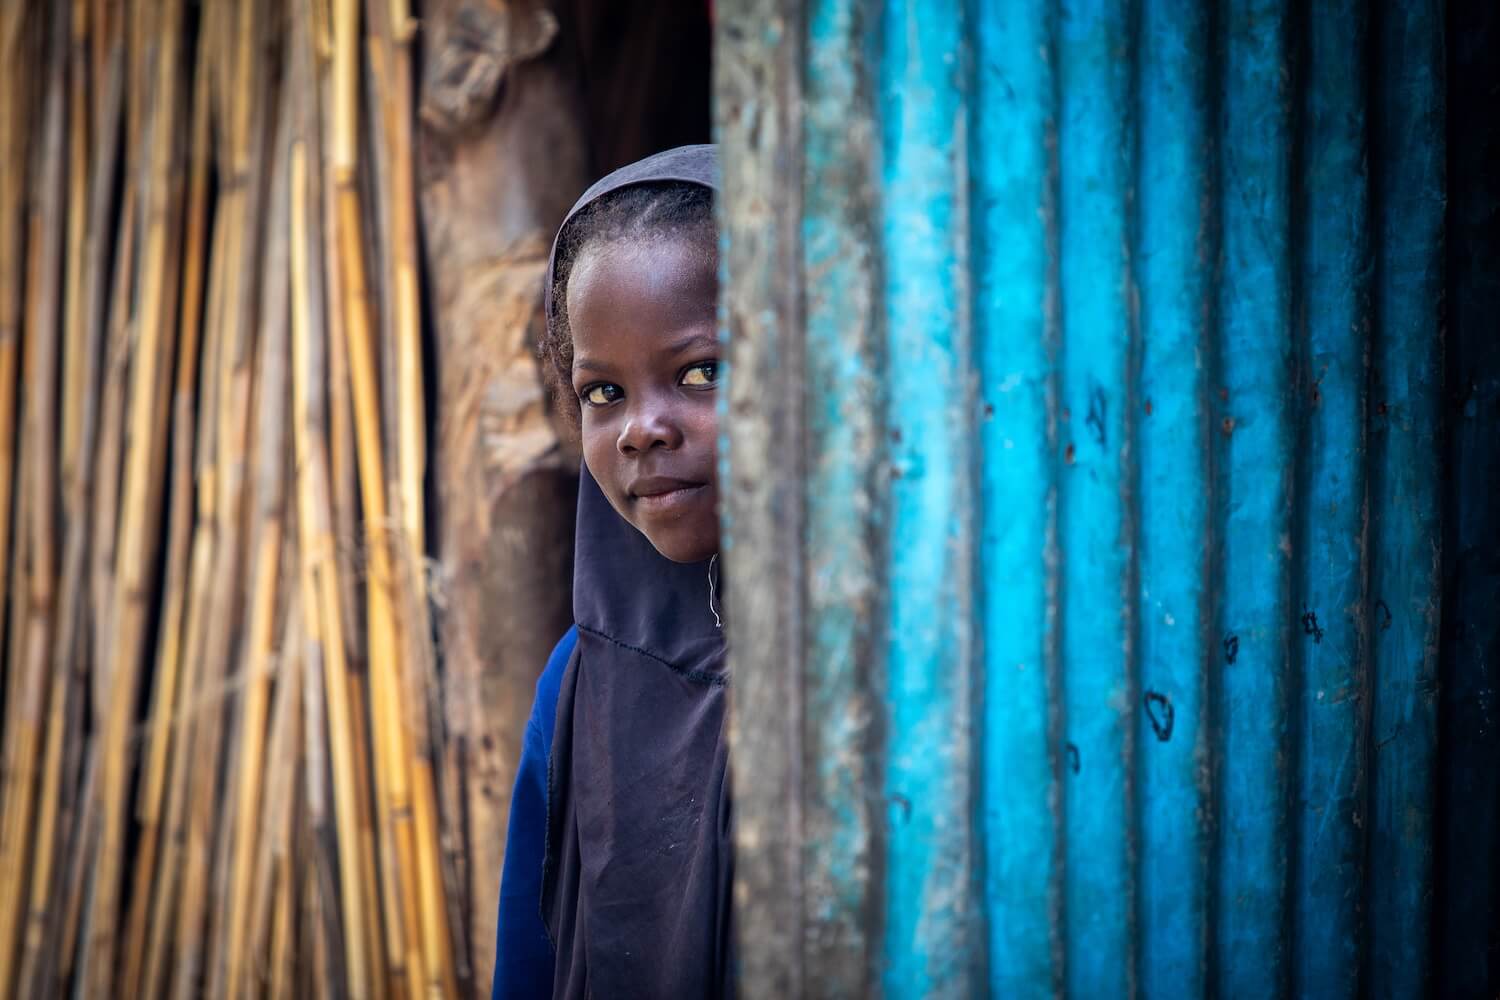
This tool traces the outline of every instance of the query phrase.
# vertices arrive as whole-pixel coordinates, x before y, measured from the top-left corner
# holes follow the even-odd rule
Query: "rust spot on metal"
[[[905,796],[898,793],[893,793],[890,798],[890,805],[896,808],[899,812],[901,822],[906,823],[910,821],[912,813],[912,806],[910,800]]]
[[[1304,634],[1312,636],[1316,645],[1320,644],[1324,631],[1318,621],[1315,611],[1307,608],[1301,617]]]
[[[1160,692],[1147,690],[1144,697],[1144,705],[1148,719],[1155,734],[1159,741],[1166,742],[1170,740],[1175,722],[1175,710],[1169,698]]]
[[[1389,415],[1389,408],[1388,403],[1384,400],[1382,400],[1377,404],[1376,411],[1378,415],[1383,417]]]
[[[1227,436],[1232,435],[1236,422],[1234,418],[1226,416],[1221,423],[1221,431]]]
[[[1071,442],[1069,442],[1065,450],[1065,462],[1070,465],[1074,464],[1076,452],[1075,445]]]
[[[1107,401],[1103,388],[1096,384],[1091,387],[1089,395],[1089,407],[1085,423],[1099,445],[1103,446],[1106,442],[1106,430],[1105,423],[1107,408]]]
[[[1153,415],[1153,404],[1151,399],[1147,398],[1144,403],[1144,411],[1147,416]]]
[[[1227,402],[1228,395],[1228,391],[1227,387],[1220,387],[1218,391],[1221,401]]]
[[[986,403],[984,407],[983,414],[986,419],[992,418],[994,414],[994,405]]]
[[[902,433],[899,427],[896,427],[891,429],[890,435],[893,442],[898,444],[902,442],[903,438]]]

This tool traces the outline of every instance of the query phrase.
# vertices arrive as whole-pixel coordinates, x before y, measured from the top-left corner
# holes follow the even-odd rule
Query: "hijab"
[[[725,647],[710,580],[715,560],[680,565],[667,559],[615,512],[585,465],[582,471],[578,506],[573,598],[578,641],[562,679],[549,767],[548,810],[541,908],[556,953],[554,998],[688,998],[730,996],[734,992],[731,916],[732,854]],[[592,201],[630,184],[677,180],[717,188],[714,146],[692,146],[661,153],[609,175],[588,190],[569,213],[569,220]],[[551,321],[556,241],[548,276],[546,310]]]

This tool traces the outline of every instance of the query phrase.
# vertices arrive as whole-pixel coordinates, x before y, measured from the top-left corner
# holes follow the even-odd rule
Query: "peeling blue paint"
[[[756,803],[782,800],[807,839],[786,891],[801,921],[799,957],[786,959],[787,937],[741,940],[760,968],[796,960],[809,995],[1183,997],[1488,995],[1500,984],[1499,801],[1492,757],[1500,738],[1496,626],[1484,617],[1500,573],[1480,550],[1496,531],[1481,515],[1496,477],[1497,352],[1489,342],[1499,283],[1465,260],[1460,346],[1486,368],[1458,386],[1450,358],[1444,426],[1445,196],[1452,176],[1465,182],[1465,231],[1494,234],[1481,154],[1447,167],[1444,9],[1434,1],[1378,8],[1352,1],[1057,0],[1045,3],[784,1],[788,24],[802,26],[797,87],[776,92],[796,126],[780,159],[802,212],[794,236],[800,269],[797,371],[760,402],[805,450],[784,472],[754,435],[728,427],[728,466],[799,478],[802,526],[793,560],[799,660],[785,665],[736,648],[739,688],[793,678],[801,727]],[[774,735],[785,722],[738,716],[737,725]],[[730,587],[730,609],[766,596]],[[756,41],[720,37],[743,60]],[[1444,492],[1445,457],[1465,466]],[[728,270],[733,287],[767,278]]]

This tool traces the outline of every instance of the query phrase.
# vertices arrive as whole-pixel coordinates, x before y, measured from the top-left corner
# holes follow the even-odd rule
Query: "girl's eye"
[[[680,384],[691,387],[710,387],[717,383],[718,362],[707,362],[692,366],[684,372]]]
[[[604,406],[616,401],[623,396],[623,392],[617,385],[606,383],[599,383],[585,389],[581,396],[584,402],[592,406]]]

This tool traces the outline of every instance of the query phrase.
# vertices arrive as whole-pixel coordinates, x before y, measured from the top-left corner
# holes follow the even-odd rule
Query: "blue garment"
[[[532,711],[523,736],[522,752],[511,804],[499,902],[495,966],[492,984],[491,1000],[528,1000],[553,996],[554,955],[540,911],[547,814],[548,771],[560,685],[579,634],[575,625],[559,641],[537,683]]]

